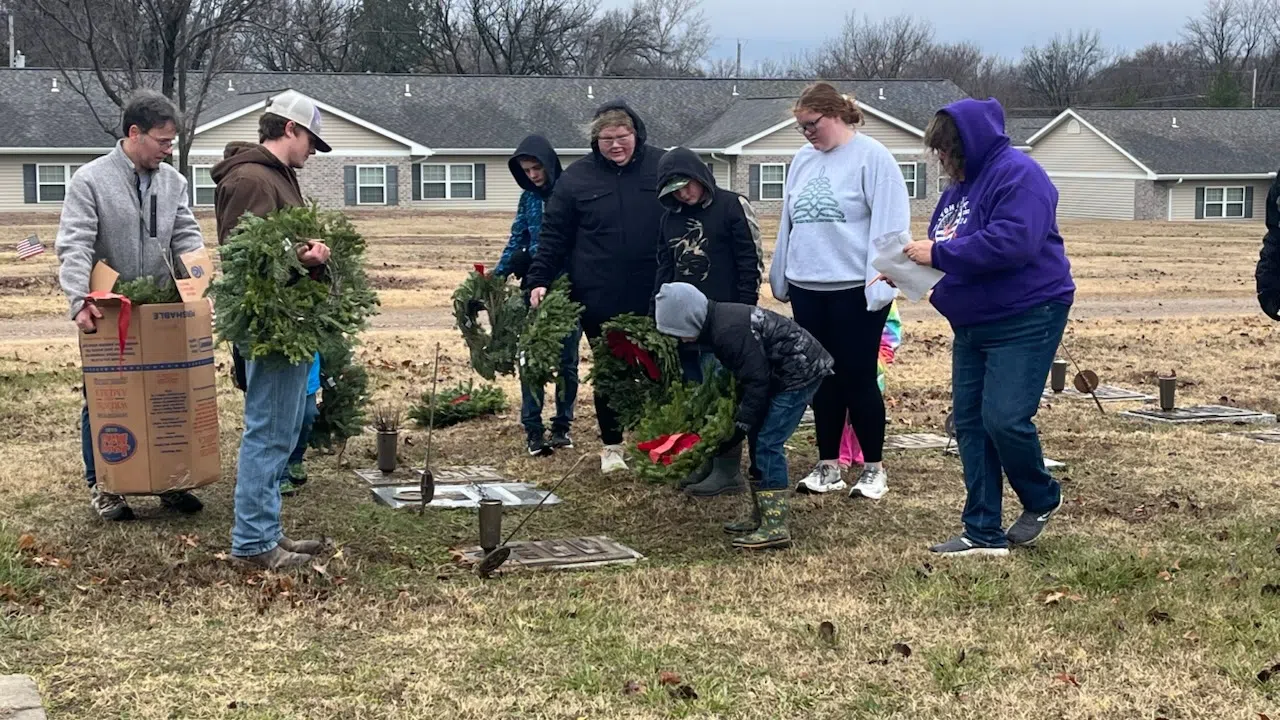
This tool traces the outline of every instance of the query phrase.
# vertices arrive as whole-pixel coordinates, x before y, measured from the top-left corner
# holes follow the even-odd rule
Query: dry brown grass
[[[225,481],[202,491],[207,511],[193,519],[173,517],[140,499],[140,522],[106,526],[91,515],[79,476],[77,358],[73,343],[41,341],[0,345],[0,516],[0,672],[32,673],[57,718],[518,718],[1235,718],[1280,717],[1280,691],[1255,675],[1280,660],[1280,577],[1274,552],[1279,449],[1216,434],[1233,428],[1159,428],[1133,423],[1079,401],[1057,402],[1039,416],[1047,453],[1070,464],[1062,476],[1068,502],[1040,547],[997,562],[938,560],[924,548],[956,531],[963,492],[958,462],[935,451],[891,455],[892,492],[874,505],[835,497],[795,501],[795,550],[756,556],[730,552],[718,526],[739,501],[688,502],[668,489],[588,470],[561,489],[566,504],[548,509],[525,528],[527,538],[606,533],[648,555],[637,567],[572,574],[513,575],[485,583],[451,565],[447,547],[476,541],[473,513],[396,514],[371,502],[360,480],[332,456],[311,456],[311,484],[284,505],[287,530],[332,536],[342,551],[319,571],[286,576],[243,573],[220,558],[227,550],[241,397],[224,381],[221,396]],[[1185,401],[1229,402],[1276,412],[1279,371],[1271,322],[1255,315],[1139,322],[1106,317],[1072,322],[1067,342],[1077,357],[1112,383],[1149,389],[1154,372],[1177,369]],[[1131,265],[1168,272],[1116,293],[1214,294],[1200,277],[1222,260],[1224,277],[1243,277],[1256,245],[1256,230],[1213,229],[1215,250],[1180,258],[1206,227],[1094,224],[1070,229],[1076,259],[1086,293],[1123,280],[1104,252],[1129,247]],[[949,331],[939,320],[908,321],[905,343],[888,381],[892,431],[938,430],[948,409]],[[371,332],[364,347],[379,402],[414,398],[429,385],[433,344],[444,344],[446,381],[468,378],[462,345],[453,332]],[[557,478],[573,457],[533,460],[524,455],[514,406],[507,415],[438,432],[439,464],[492,463],[512,477],[544,482]],[[491,257],[500,228],[477,250],[439,238],[376,243],[375,261],[438,272]],[[674,672],[697,690],[698,700],[673,699],[659,681],[661,671]],[[592,408],[584,390],[577,435],[582,452],[594,452]],[[810,434],[793,439],[793,478],[815,458]],[[353,440],[346,460],[372,467],[372,437]],[[421,463],[424,437],[415,427],[403,459]],[[824,620],[837,628],[833,647],[815,631]],[[407,237],[408,229],[388,219],[384,237]]]

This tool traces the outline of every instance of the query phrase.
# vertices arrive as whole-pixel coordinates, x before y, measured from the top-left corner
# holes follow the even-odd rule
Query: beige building
[[[315,100],[323,116],[324,135],[334,151],[312,159],[298,175],[305,193],[326,206],[371,209],[397,208],[514,211],[521,191],[508,170],[507,159],[524,135],[536,132],[548,137],[566,165],[590,153],[586,125],[595,108],[612,99],[625,98],[647,123],[650,144],[665,148],[681,145],[696,150],[712,169],[718,183],[759,203],[762,212],[777,211],[790,160],[805,143],[789,110],[806,82],[793,80],[662,79],[235,73],[221,77],[201,116],[188,157],[194,205],[212,207],[213,187],[209,172],[231,141],[257,141],[257,122],[270,95],[291,88]],[[9,121],[0,133],[0,212],[59,211],[68,178],[81,164],[108,151],[114,140],[101,128],[84,99],[61,85],[57,71],[34,69],[0,70],[0,105]],[[922,143],[923,129],[939,108],[965,95],[949,81],[874,81],[837,82],[841,90],[855,94],[867,117],[862,131],[882,142],[897,158],[918,215],[931,213],[940,188],[938,169],[926,160]],[[118,117],[119,110],[103,97],[93,107],[100,117]]]
[[[1264,218],[1266,193],[1280,163],[1280,109],[1068,109],[1028,139],[1029,154],[1045,168],[1059,190],[1058,218],[1088,218],[1125,220],[1216,221],[1240,221]]]

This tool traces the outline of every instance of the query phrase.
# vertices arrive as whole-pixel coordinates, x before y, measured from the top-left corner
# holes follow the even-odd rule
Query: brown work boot
[[[289,552],[310,555],[317,555],[325,550],[327,544],[322,540],[304,540],[296,541],[284,536],[279,539],[278,546]]]
[[[292,552],[284,549],[280,544],[268,552],[252,556],[243,557],[237,556],[238,560],[247,565],[258,568],[273,571],[304,566],[310,563],[313,559],[312,555]]]

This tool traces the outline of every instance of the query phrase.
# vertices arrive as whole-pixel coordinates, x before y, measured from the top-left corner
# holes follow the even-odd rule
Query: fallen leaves
[[[622,694],[625,696],[630,696],[643,693],[645,689],[641,683],[635,680],[630,680],[623,684]]]
[[[1159,608],[1152,608],[1147,612],[1146,617],[1151,624],[1157,624],[1166,623],[1171,621],[1171,617],[1168,613],[1158,609]]]
[[[181,534],[177,536],[178,540],[188,546],[194,548],[199,546],[200,538],[198,534],[186,535]]]
[[[682,677],[674,672],[664,671],[659,674],[659,684],[663,686],[677,686],[682,684]]]
[[[1079,689],[1080,684],[1075,676],[1071,674],[1063,672],[1054,676],[1054,679],[1065,684],[1068,684]]]
[[[1086,598],[1078,594],[1071,593],[1070,588],[1066,586],[1044,589],[1036,593],[1034,598],[1037,603],[1046,606],[1059,604],[1065,600],[1076,602],[1082,601]]]
[[[911,647],[905,643],[895,643],[892,647],[893,651],[905,658],[909,658],[912,656],[913,652]]]
[[[687,684],[669,688],[668,689],[669,694],[676,699],[689,701],[698,699],[698,695],[693,687]]]
[[[1277,663],[1268,668],[1262,669],[1256,676],[1259,683],[1266,683],[1275,675],[1280,673],[1280,663]]]
[[[32,551],[36,545],[36,540],[33,534],[28,533],[20,536],[17,545],[19,551],[26,552]]]
[[[1261,589],[1261,594],[1264,596],[1275,596],[1280,595],[1280,585],[1272,584],[1264,584]]]

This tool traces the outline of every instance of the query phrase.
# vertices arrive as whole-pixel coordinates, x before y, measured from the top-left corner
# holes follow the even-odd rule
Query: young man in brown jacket
[[[250,564],[271,570],[308,564],[323,547],[322,541],[294,541],[283,535],[280,517],[281,509],[280,482],[302,426],[309,371],[308,364],[291,365],[283,357],[267,357],[245,362],[245,427],[240,448],[234,500],[235,515],[232,533],[232,554]],[[259,124],[259,146],[233,142],[211,173],[216,184],[215,207],[219,243],[226,241],[245,212],[263,217],[277,210],[305,204],[295,173],[315,151],[328,152],[331,147],[321,139],[320,113],[311,100],[294,91],[287,91],[270,99]],[[330,251],[321,241],[311,241],[297,253],[304,266],[319,267],[327,261]]]

